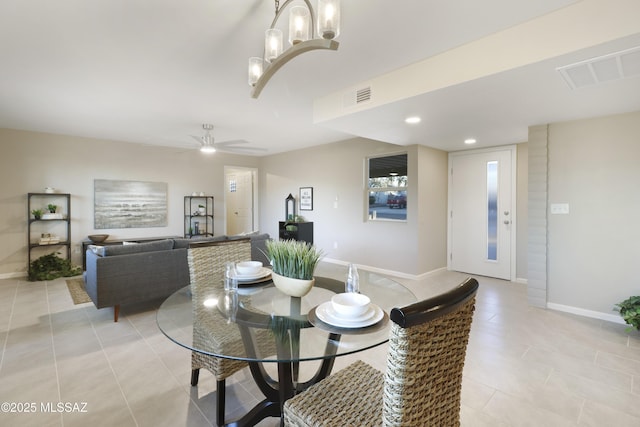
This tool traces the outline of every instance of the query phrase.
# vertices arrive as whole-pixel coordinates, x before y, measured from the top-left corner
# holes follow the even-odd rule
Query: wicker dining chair
[[[377,426],[459,426],[462,373],[475,303],[478,282],[470,277],[450,292],[390,311],[391,327],[386,373],[381,372],[361,361],[357,361],[287,401],[284,406],[284,426],[356,426],[360,427]]]
[[[188,259],[194,314],[193,343],[195,347],[208,349],[213,352],[232,352],[236,353],[244,351],[244,346],[238,327],[233,324],[227,324],[227,319],[217,310],[206,310],[203,304],[204,300],[213,294],[217,295],[225,289],[223,283],[226,263],[246,261],[251,259],[251,249],[250,238],[215,242],[197,242],[190,244],[188,251]],[[192,364],[191,385],[195,387],[198,383],[200,369],[204,368],[211,372],[216,378],[217,410],[217,425],[223,425],[225,417],[225,394],[226,378],[247,366],[246,362],[216,357],[193,351],[191,360]]]

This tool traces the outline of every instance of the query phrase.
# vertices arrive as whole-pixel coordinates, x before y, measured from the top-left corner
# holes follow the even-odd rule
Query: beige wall
[[[308,221],[314,221],[316,244],[325,251],[327,257],[411,275],[424,273],[446,266],[446,153],[421,146],[402,147],[359,138],[319,147],[260,158],[228,155],[217,153],[213,156],[204,156],[196,150],[186,150],[48,134],[0,129],[0,191],[3,213],[0,219],[0,277],[25,274],[27,261],[26,193],[42,191],[47,185],[72,194],[72,260],[77,264],[81,263],[80,243],[89,234],[105,232],[116,238],[179,235],[183,233],[183,196],[195,191],[202,191],[216,198],[214,227],[216,234],[224,234],[224,166],[259,167],[259,202],[260,230],[277,237],[277,221],[284,219],[284,200],[290,192],[298,197],[299,187],[306,186],[314,187],[314,210],[300,212]],[[93,179],[156,181],[168,183],[168,227],[154,228],[97,230],[93,228]],[[411,160],[409,172],[411,187],[407,222],[369,222],[364,220],[364,163],[367,156],[398,152],[409,151]]]
[[[307,221],[314,221],[314,243],[325,251],[327,258],[357,263],[384,270],[413,275],[424,273],[446,266],[446,253],[447,153],[420,146],[403,147],[360,138],[267,157],[261,161],[261,229],[277,236],[277,221],[285,219],[284,200],[290,192],[297,197],[300,187],[314,187],[314,211],[300,211]],[[407,222],[365,221],[365,178],[364,173],[365,159],[369,156],[400,152],[409,152],[409,170],[408,217]]]
[[[447,233],[448,191],[448,153],[427,147],[417,146],[418,172],[417,180],[419,187],[419,203],[417,233],[419,237],[418,243],[418,272],[428,272],[447,266]]]
[[[0,239],[4,242],[0,246],[0,277],[26,272],[27,264],[27,216],[27,192],[42,192],[46,186],[50,186],[71,194],[72,222],[72,257],[75,263],[80,264],[82,255],[78,252],[78,244],[89,234],[96,232],[106,232],[116,238],[174,235],[183,235],[183,196],[202,190],[216,199],[214,227],[216,234],[224,234],[223,177],[225,165],[257,167],[259,159],[250,157],[226,155],[218,153],[214,156],[204,156],[199,151],[145,146],[141,145],[56,135],[0,129]],[[134,180],[164,182],[168,183],[168,226],[157,228],[102,230],[93,230],[93,179]]]
[[[558,203],[569,203],[569,215],[555,215],[548,212],[548,303],[563,306],[572,306],[584,310],[611,314],[614,304],[630,296],[640,294],[640,283],[636,270],[640,255],[640,192],[638,186],[640,182],[640,111],[615,116],[553,124],[549,125],[548,148],[548,188],[549,208]]]

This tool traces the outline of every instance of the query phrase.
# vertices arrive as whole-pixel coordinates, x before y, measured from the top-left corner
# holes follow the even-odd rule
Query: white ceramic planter
[[[274,285],[278,289],[282,292],[290,296],[299,297],[303,296],[310,292],[315,282],[315,278],[310,280],[305,280],[292,278],[284,276],[274,273],[271,274]]]

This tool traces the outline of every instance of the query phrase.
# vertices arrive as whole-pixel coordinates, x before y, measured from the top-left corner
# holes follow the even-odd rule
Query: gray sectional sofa
[[[222,241],[249,237],[251,241],[252,260],[262,261],[264,265],[270,264],[262,251],[266,251],[266,241],[271,237],[267,234],[254,234],[246,236],[219,236],[201,239],[169,239],[126,245],[90,246],[86,254],[86,269],[84,276],[86,291],[97,308],[114,307],[114,322],[118,321],[120,305],[144,302],[169,296],[175,291],[189,284],[189,272],[187,260],[187,250],[190,243],[204,241]]]

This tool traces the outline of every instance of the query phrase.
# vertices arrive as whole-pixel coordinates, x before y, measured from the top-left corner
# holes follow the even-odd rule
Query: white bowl
[[[263,266],[262,262],[256,261],[243,261],[245,262],[240,262],[236,264],[236,271],[239,275],[244,276],[248,276],[258,274],[261,270]]]
[[[334,295],[331,300],[333,308],[338,314],[349,317],[356,317],[365,313],[369,306],[371,301],[370,298],[365,295],[357,293],[350,292],[348,293],[342,293]]]

